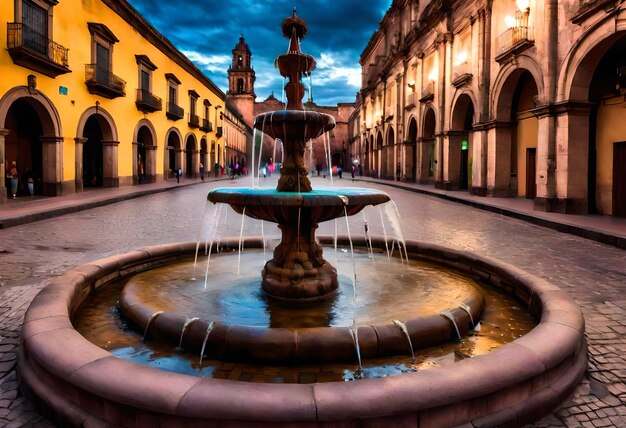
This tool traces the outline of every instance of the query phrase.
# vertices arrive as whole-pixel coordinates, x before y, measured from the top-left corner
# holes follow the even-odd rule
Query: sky
[[[256,72],[255,91],[258,102],[265,100],[271,94],[281,100],[282,78],[274,67],[274,61],[277,56],[286,53],[289,41],[283,37],[280,25],[286,17],[291,16],[296,6],[298,16],[307,22],[309,32],[301,42],[302,52],[312,55],[318,64],[312,74],[312,93],[314,102],[319,105],[335,105],[339,102],[354,102],[361,85],[361,70],[359,58],[393,0],[240,0],[236,2],[227,0],[127,0],[146,20],[168,39],[217,85],[225,93],[228,88],[227,70],[232,61],[232,51],[242,34],[252,53],[252,65]]]

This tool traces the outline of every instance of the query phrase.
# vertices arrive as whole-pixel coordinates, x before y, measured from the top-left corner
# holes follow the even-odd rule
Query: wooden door
[[[613,215],[615,216],[626,217],[626,142],[618,142],[614,144],[613,165]]]
[[[536,148],[528,148],[526,152],[526,191],[525,195],[526,199],[534,199],[536,196]]]

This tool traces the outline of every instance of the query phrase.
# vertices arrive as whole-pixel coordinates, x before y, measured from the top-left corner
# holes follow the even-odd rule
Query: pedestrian
[[[10,179],[11,190],[12,198],[15,199],[16,197],[17,190],[18,186],[18,173],[16,163],[16,161],[12,161],[10,170],[6,177]]]
[[[337,166],[337,173],[340,180],[342,177],[342,173],[343,171],[341,166],[339,166],[341,165]]]
[[[34,196],[34,179],[33,175],[29,170],[27,173],[27,178],[26,178],[29,195],[30,197]]]
[[[200,162],[199,165],[199,170],[200,176],[202,181],[204,181],[204,166],[202,162]]]
[[[355,178],[356,167],[353,164],[352,166],[351,171],[351,175],[353,182]]]
[[[180,179],[182,175],[182,169],[178,168],[176,171],[176,175],[177,183],[180,183]]]
[[[139,184],[142,184],[144,180],[144,167],[142,159],[141,161],[141,156],[139,156],[138,165],[138,180]]]

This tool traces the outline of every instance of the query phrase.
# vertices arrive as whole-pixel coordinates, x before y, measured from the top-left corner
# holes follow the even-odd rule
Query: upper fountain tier
[[[300,41],[307,34],[307,26],[304,20],[298,17],[294,7],[294,12],[292,16],[285,19],[282,24],[282,31],[285,37],[290,39],[289,47],[287,53],[279,56],[275,61],[275,66],[283,77],[289,80],[285,87],[287,101],[286,110],[265,113],[256,117],[254,127],[262,131],[271,137],[280,139],[284,142],[292,140],[313,139],[335,128],[335,121],[332,116],[315,112],[305,112],[302,101],[305,91],[301,81],[302,77],[310,74],[315,67],[315,59],[310,55],[302,53],[300,47]]]

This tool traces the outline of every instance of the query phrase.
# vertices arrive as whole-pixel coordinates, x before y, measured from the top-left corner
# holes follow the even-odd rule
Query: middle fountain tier
[[[386,193],[369,189],[351,188],[334,188],[330,190],[313,190],[308,175],[304,160],[304,154],[307,142],[335,128],[335,120],[331,115],[304,110],[302,102],[304,90],[301,80],[304,75],[310,75],[315,65],[314,57],[301,52],[300,41],[307,34],[307,24],[295,14],[295,8],[293,15],[282,22],[283,35],[290,40],[288,52],[278,57],[275,63],[281,75],[288,79],[285,89],[287,100],[287,110],[263,113],[255,118],[254,127],[273,139],[279,139],[283,142],[284,152],[277,189],[222,188],[211,191],[208,195],[208,200],[214,203],[228,203],[236,212],[258,219],[276,223],[282,232],[281,243],[274,249],[273,258],[266,263],[262,273],[262,288],[269,297],[295,302],[304,302],[328,298],[337,293],[338,285],[336,269],[323,258],[323,251],[316,239],[315,232],[320,222],[357,214],[366,206],[384,203],[391,200]]]

